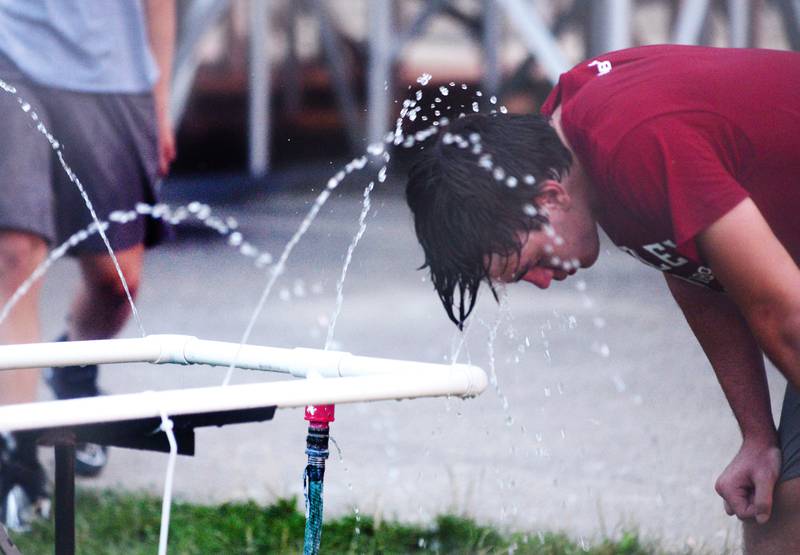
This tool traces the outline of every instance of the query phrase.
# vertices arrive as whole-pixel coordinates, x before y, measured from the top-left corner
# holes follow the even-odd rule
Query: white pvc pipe
[[[171,416],[274,406],[284,408],[317,405],[452,395],[465,397],[479,394],[486,388],[488,381],[485,372],[478,367],[466,365],[439,365],[439,370],[432,372],[427,369],[368,376],[277,382],[138,393],[15,405],[0,407],[0,431],[14,431],[119,421],[156,417],[166,414]]]
[[[199,339],[189,335],[150,335],[142,338],[26,344],[0,346],[0,370],[24,368],[59,367],[75,365],[144,362],[160,364],[206,364],[214,366],[229,366],[235,363],[238,368],[286,373],[298,377],[318,376],[341,377],[415,371],[436,372],[452,367],[448,365],[359,356],[344,352],[299,348],[292,349],[258,346]]]

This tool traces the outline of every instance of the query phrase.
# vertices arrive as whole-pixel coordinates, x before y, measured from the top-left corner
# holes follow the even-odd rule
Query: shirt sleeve
[[[704,112],[689,112],[659,116],[647,121],[628,132],[610,157],[609,179],[620,201],[628,204],[628,208],[654,224],[659,223],[671,229],[672,238],[679,250],[699,260],[694,240],[697,235],[748,197],[748,193],[735,177],[741,174],[747,148],[746,142],[736,128],[721,116]]]

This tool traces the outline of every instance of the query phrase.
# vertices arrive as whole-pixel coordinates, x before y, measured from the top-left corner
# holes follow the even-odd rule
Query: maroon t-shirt
[[[748,197],[755,202],[777,237],[800,264],[800,53],[750,49],[727,49],[666,45],[620,50],[580,64],[563,75],[541,109],[548,116],[561,104],[561,127],[599,195],[598,223],[617,246],[642,261],[658,269],[719,290],[721,286],[700,257],[695,242],[696,235]]]

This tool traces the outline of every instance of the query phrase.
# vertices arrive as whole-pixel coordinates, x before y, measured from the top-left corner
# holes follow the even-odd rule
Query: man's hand
[[[770,518],[772,507],[774,487],[780,473],[781,459],[780,449],[773,443],[756,442],[745,439],[738,453],[716,481],[715,488],[724,501],[724,506],[728,515],[735,515],[742,520],[755,518],[758,523],[763,524]]]
[[[176,147],[174,131],[168,115],[158,116],[158,172],[160,177],[164,177],[168,174],[170,166],[176,156]]]

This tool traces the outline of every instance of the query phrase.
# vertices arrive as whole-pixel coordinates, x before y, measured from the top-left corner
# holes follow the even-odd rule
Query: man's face
[[[543,230],[526,232],[519,232],[522,246],[519,256],[513,255],[508,256],[492,255],[489,262],[489,277],[494,281],[505,283],[512,283],[523,281],[531,283],[542,289],[547,289],[553,280],[561,281],[574,274],[580,266],[580,261],[569,250],[563,239],[558,236],[550,226],[547,231]]]
[[[541,230],[519,231],[519,238],[522,246],[519,256],[515,255],[505,256],[493,255],[488,259],[490,280],[506,283],[524,281],[531,283],[542,289],[548,288],[553,280],[561,281],[576,273],[579,268],[589,267],[596,261],[599,250],[599,246],[596,225],[577,210],[564,211],[557,207],[548,211],[549,222]]]

